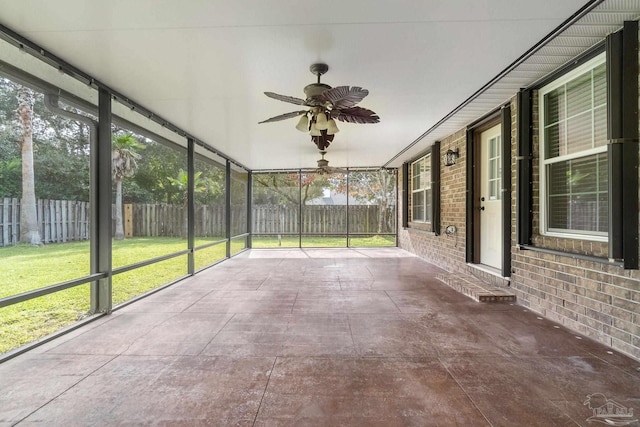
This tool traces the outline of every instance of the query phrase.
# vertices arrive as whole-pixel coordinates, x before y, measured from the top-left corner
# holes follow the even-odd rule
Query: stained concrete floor
[[[640,363],[552,323],[516,304],[478,304],[434,279],[440,270],[400,249],[355,249],[249,251],[36,349],[0,365],[0,425],[84,426],[121,425],[212,426],[557,426],[589,425],[593,410],[583,404],[588,396],[598,393],[624,407],[640,412]]]

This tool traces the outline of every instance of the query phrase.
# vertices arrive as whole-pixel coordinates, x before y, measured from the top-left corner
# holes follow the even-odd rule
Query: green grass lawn
[[[27,245],[22,245],[0,248],[0,297],[9,296],[88,275],[90,271],[89,242],[74,242],[69,243],[45,245],[38,247]]]
[[[13,295],[89,275],[89,242],[71,242],[37,247],[25,245],[0,248],[0,298]],[[47,335],[73,323],[86,315],[90,308],[90,285],[86,284],[0,309],[0,354]],[[187,256],[181,256],[113,276],[113,304],[117,305],[143,293],[183,276],[187,273]],[[137,238],[113,242],[113,264],[116,268],[187,249],[185,240],[174,238]],[[209,265],[225,256],[225,244],[214,246],[198,256],[201,266]],[[198,244],[205,244],[207,240],[199,240]]]
[[[85,276],[90,272],[89,242],[71,242],[37,247],[24,245],[0,248],[0,298],[18,294]],[[43,337],[73,323],[87,315],[90,308],[90,286],[89,283],[0,309],[0,354]],[[170,282],[187,274],[187,255],[177,257],[116,275],[112,277],[114,305],[125,302],[145,292]],[[183,238],[133,238],[113,242],[113,266],[116,268],[184,250],[188,246]],[[226,245],[223,243],[195,251],[196,269],[201,269],[226,257]],[[302,247],[346,247],[346,237],[315,237],[303,237]],[[392,236],[351,237],[351,246],[394,246],[396,239]],[[253,237],[253,248],[270,248],[279,247],[277,237]],[[299,247],[299,237],[287,236],[282,238],[280,247]],[[234,254],[245,248],[246,239],[232,239],[230,252]],[[195,247],[219,240],[215,238],[206,239],[198,238]]]

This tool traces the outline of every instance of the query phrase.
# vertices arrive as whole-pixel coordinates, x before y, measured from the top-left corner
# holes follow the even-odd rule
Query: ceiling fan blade
[[[294,104],[297,105],[305,105],[305,100],[296,97],[277,94],[272,92],[264,92],[265,95],[273,99]]]
[[[349,108],[354,106],[369,94],[369,91],[360,87],[339,86],[331,89],[328,89],[322,93],[322,97],[331,103],[335,109],[342,109]]]
[[[301,111],[296,111],[276,116],[260,122],[257,124],[279,121],[299,116],[307,113],[306,109]]]
[[[368,109],[360,107],[354,107],[350,108],[342,109],[332,111],[332,117],[334,117],[338,120],[351,123],[363,124],[378,123],[380,120],[379,116],[374,112]],[[339,114],[334,115],[336,111]]]

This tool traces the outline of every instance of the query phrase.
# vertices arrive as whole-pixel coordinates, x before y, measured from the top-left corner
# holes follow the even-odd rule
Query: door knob
[[[485,209],[484,205],[483,207],[482,205],[479,209],[479,210],[484,211]]]
[[[485,197],[481,197],[481,201],[485,202],[483,201],[485,201]]]

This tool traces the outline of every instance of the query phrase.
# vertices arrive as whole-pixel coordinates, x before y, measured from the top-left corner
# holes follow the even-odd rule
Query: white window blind
[[[432,220],[431,184],[431,156],[429,154],[412,163],[411,169],[412,173],[411,183],[412,187],[411,214],[412,212],[411,220],[418,222],[429,222]]]
[[[541,232],[551,234],[590,236],[597,240],[606,239],[608,224],[608,179],[606,145],[607,117],[605,56],[602,54],[548,85],[540,90],[541,144]]]

